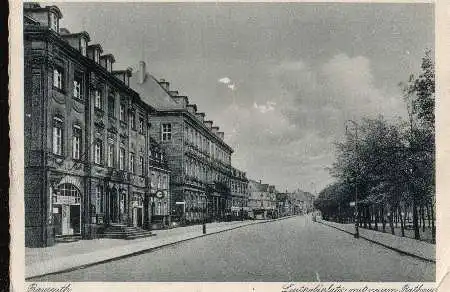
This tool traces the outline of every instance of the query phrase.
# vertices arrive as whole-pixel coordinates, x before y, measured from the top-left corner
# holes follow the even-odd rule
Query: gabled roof
[[[159,83],[152,75],[146,73],[146,77],[143,83],[139,82],[140,71],[136,71],[130,79],[130,87],[139,94],[142,100],[146,103],[153,107],[157,110],[163,110],[180,109],[181,105],[174,100],[171,96]]]

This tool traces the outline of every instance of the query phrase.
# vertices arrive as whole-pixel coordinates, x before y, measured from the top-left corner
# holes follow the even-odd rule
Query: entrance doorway
[[[53,210],[52,210],[55,229],[55,236],[60,236],[77,235],[81,234],[81,194],[79,190],[72,184],[66,183],[57,187],[56,192],[53,196]]]
[[[109,206],[110,222],[114,223],[118,223],[118,193],[116,189],[114,188],[110,190]]]

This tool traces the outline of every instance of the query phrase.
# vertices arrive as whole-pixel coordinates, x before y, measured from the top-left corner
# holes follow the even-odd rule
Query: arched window
[[[57,196],[66,197],[68,197],[65,201],[76,204],[80,204],[81,200],[81,194],[78,188],[76,187],[72,184],[68,183],[64,183],[57,187]]]

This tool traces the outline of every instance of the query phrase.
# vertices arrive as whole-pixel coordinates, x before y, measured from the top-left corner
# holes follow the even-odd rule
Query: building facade
[[[74,236],[91,238],[109,224],[123,224],[149,229],[153,219],[165,222],[170,221],[170,172],[164,150],[156,141],[151,139],[152,126],[151,119],[156,112],[152,106],[140,99],[140,95],[129,87],[131,69],[113,71],[114,55],[104,54],[100,44],[89,45],[90,39],[88,32],[72,33],[58,26],[62,15],[57,7],[26,3],[24,7],[24,70],[25,92],[24,99],[25,121],[25,238],[27,246],[51,246],[57,237]]]
[[[277,195],[276,189],[273,185],[263,184],[261,181],[249,180],[249,188],[250,196],[248,201],[248,205],[252,212],[254,218],[261,219],[270,218],[274,218],[278,216]]]
[[[240,216],[247,204],[248,192],[248,181],[245,173],[231,166],[231,157],[233,150],[224,140],[224,133],[219,131],[219,127],[213,125],[213,121],[205,120],[205,113],[199,112],[196,104],[191,104],[187,96],[180,95],[178,91],[170,90],[169,83],[163,79],[157,80],[146,71],[146,64],[141,61],[138,72],[131,79],[131,87],[151,104],[155,106],[156,112],[152,119],[152,128],[150,135],[161,144],[168,156],[169,167],[171,171],[171,191],[172,197],[171,212],[176,221],[191,223],[201,222],[205,220],[230,219],[233,215]]]

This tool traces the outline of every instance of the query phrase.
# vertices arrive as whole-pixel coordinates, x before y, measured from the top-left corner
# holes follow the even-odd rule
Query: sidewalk
[[[359,237],[367,240],[398,252],[428,261],[436,263],[436,246],[433,244],[400,236],[362,228],[359,228]],[[353,235],[355,231],[355,224],[343,224],[317,219],[317,222],[335,228]]]
[[[289,216],[277,219],[271,220],[240,221],[207,223],[207,235],[202,234],[202,225],[196,225],[176,228],[165,230],[157,230],[153,231],[154,236],[132,240],[116,239],[105,239],[81,240],[76,242],[64,243],[59,243],[53,246],[44,248],[25,248],[25,279],[59,272],[72,270],[81,267],[108,261],[150,251],[157,248],[204,236],[205,236],[250,225],[263,223],[290,218]]]

